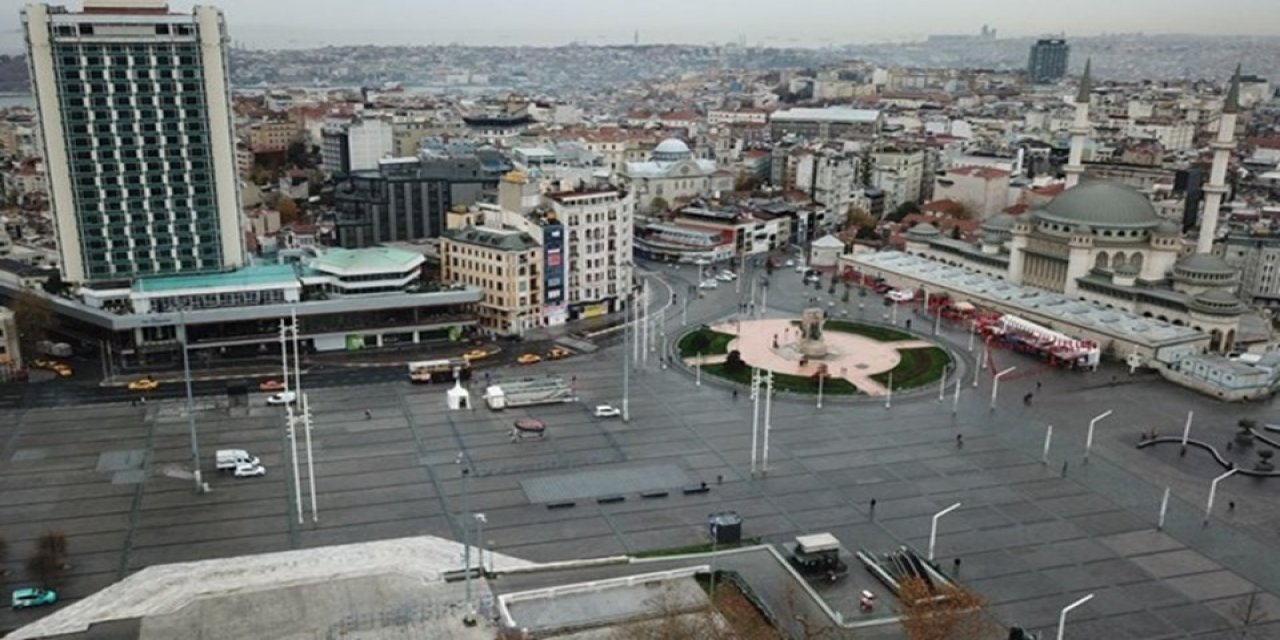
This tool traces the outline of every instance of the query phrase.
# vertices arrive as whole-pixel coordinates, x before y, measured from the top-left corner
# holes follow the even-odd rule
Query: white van
[[[236,449],[225,449],[216,451],[216,469],[223,471],[233,471],[240,465],[248,465],[257,466],[261,464],[258,458],[250,455],[247,451]]]

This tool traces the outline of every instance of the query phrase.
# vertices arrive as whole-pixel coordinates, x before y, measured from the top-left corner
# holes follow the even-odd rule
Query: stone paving
[[[514,376],[549,373],[577,376],[582,403],[503,411],[446,412],[443,389],[398,382],[324,389],[312,396],[319,520],[298,522],[281,411],[257,404],[248,418],[208,412],[198,415],[202,452],[214,492],[196,497],[187,482],[167,472],[187,467],[191,455],[181,413],[121,404],[0,413],[0,534],[12,545],[8,566],[16,571],[35,536],[50,528],[68,532],[73,566],[63,592],[72,602],[146,565],[426,533],[459,539],[464,486],[470,509],[487,515],[482,541],[506,554],[535,561],[610,555],[703,542],[708,513],[732,509],[744,516],[744,534],[780,543],[800,533],[831,531],[849,548],[883,552],[902,544],[927,547],[930,515],[957,501],[963,506],[941,520],[937,548],[941,567],[987,596],[1001,621],[1051,633],[1060,608],[1088,592],[1096,599],[1070,613],[1069,638],[1238,638],[1238,606],[1256,589],[1269,617],[1250,630],[1250,638],[1280,638],[1280,556],[1274,553],[1280,511],[1272,484],[1232,478],[1221,485],[1210,526],[1202,526],[1204,498],[1215,467],[1210,461],[1133,447],[1142,428],[1156,422],[1173,434],[1194,409],[1197,436],[1226,441],[1241,415],[1274,422],[1271,404],[1222,405],[1153,379],[1105,367],[1094,375],[1049,370],[1018,355],[997,351],[995,367],[1018,366],[1021,374],[1002,381],[996,409],[991,411],[989,375],[972,388],[972,365],[963,334],[948,334],[964,380],[957,413],[929,392],[895,399],[890,410],[874,399],[829,399],[820,411],[810,398],[779,397],[773,406],[768,475],[751,476],[750,402],[734,399],[724,384],[707,378],[695,388],[688,370],[660,369],[655,351],[646,370],[632,375],[631,421],[593,418],[591,406],[621,401],[621,357],[616,345],[592,356],[499,371]],[[521,484],[532,477],[675,464],[694,482],[708,482],[710,493],[647,499],[629,492],[621,502],[601,504],[589,498],[557,510],[528,501]],[[231,446],[253,450],[270,468],[267,478],[237,480],[212,474],[210,451]],[[724,287],[691,307],[689,325],[713,321],[739,300]],[[550,426],[547,440],[512,443],[507,436],[512,419],[534,415]],[[130,455],[113,454],[101,472],[102,453],[144,451],[142,482],[112,482]],[[1099,424],[1090,458],[1083,461],[1084,432],[1090,418],[1112,408],[1116,413]],[[789,309],[785,292],[775,291],[769,302],[793,318],[805,304],[800,291]],[[1167,485],[1174,493],[1164,531],[1155,531],[1160,495]],[[9,629],[42,613],[0,611],[0,629]],[[855,600],[837,594],[830,605],[848,615],[856,613]],[[1055,426],[1048,462],[1040,460],[1047,424]]]

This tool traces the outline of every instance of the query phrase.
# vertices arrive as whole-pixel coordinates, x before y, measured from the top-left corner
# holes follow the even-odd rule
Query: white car
[[[915,292],[912,290],[899,290],[893,290],[887,293],[885,297],[894,302],[908,302],[915,298]]]
[[[736,280],[738,276],[735,272],[725,269],[727,270],[722,270],[718,275],[730,281]]]
[[[796,266],[796,264],[795,260],[791,259],[787,259],[784,264],[784,266],[789,267]]]
[[[595,417],[608,418],[621,416],[621,410],[609,404],[605,404],[596,406],[594,412]]]
[[[795,269],[796,273],[806,273],[809,269],[808,265],[804,263],[799,263],[795,265]]]
[[[722,282],[731,282],[735,280],[735,279],[731,274],[721,273],[715,276],[715,279]]]
[[[718,281],[714,279],[708,279],[702,281],[698,286],[699,289],[718,289]]]
[[[260,464],[255,464],[243,463],[237,465],[233,471],[233,475],[238,478],[265,476],[266,470],[264,466]]]
[[[268,397],[266,401],[268,405],[278,405],[293,404],[296,400],[296,393],[292,391],[287,391],[274,394]]]

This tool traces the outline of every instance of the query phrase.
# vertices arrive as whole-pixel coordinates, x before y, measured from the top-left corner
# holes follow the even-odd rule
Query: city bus
[[[409,379],[412,383],[419,384],[445,382],[453,382],[456,374],[457,379],[468,379],[471,374],[471,364],[464,358],[450,358],[446,359],[412,362],[408,364]]]

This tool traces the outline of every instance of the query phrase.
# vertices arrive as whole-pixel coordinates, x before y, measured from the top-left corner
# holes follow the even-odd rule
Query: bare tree
[[[706,607],[690,607],[690,603],[679,598],[668,584],[645,602],[652,615],[648,618],[619,626],[607,637],[611,640],[683,640],[693,638],[709,640],[731,640],[737,637],[713,609]]]
[[[1240,628],[1240,638],[1247,638],[1250,627],[1268,618],[1268,612],[1258,601],[1259,591],[1255,590],[1237,602],[1231,607],[1230,612],[1233,622],[1237,623]]]
[[[46,339],[50,331],[56,327],[57,321],[49,300],[30,290],[23,290],[11,297],[9,306],[15,315],[16,328],[23,351],[27,353],[36,353],[36,343]]]
[[[934,589],[921,578],[911,577],[903,580],[900,585],[898,607],[907,640],[983,640],[999,636],[999,627],[984,613],[985,600],[974,592],[953,584]]]
[[[46,549],[38,548],[27,557],[26,568],[30,578],[44,588],[54,588],[62,579],[62,564],[59,558],[50,553]]]

